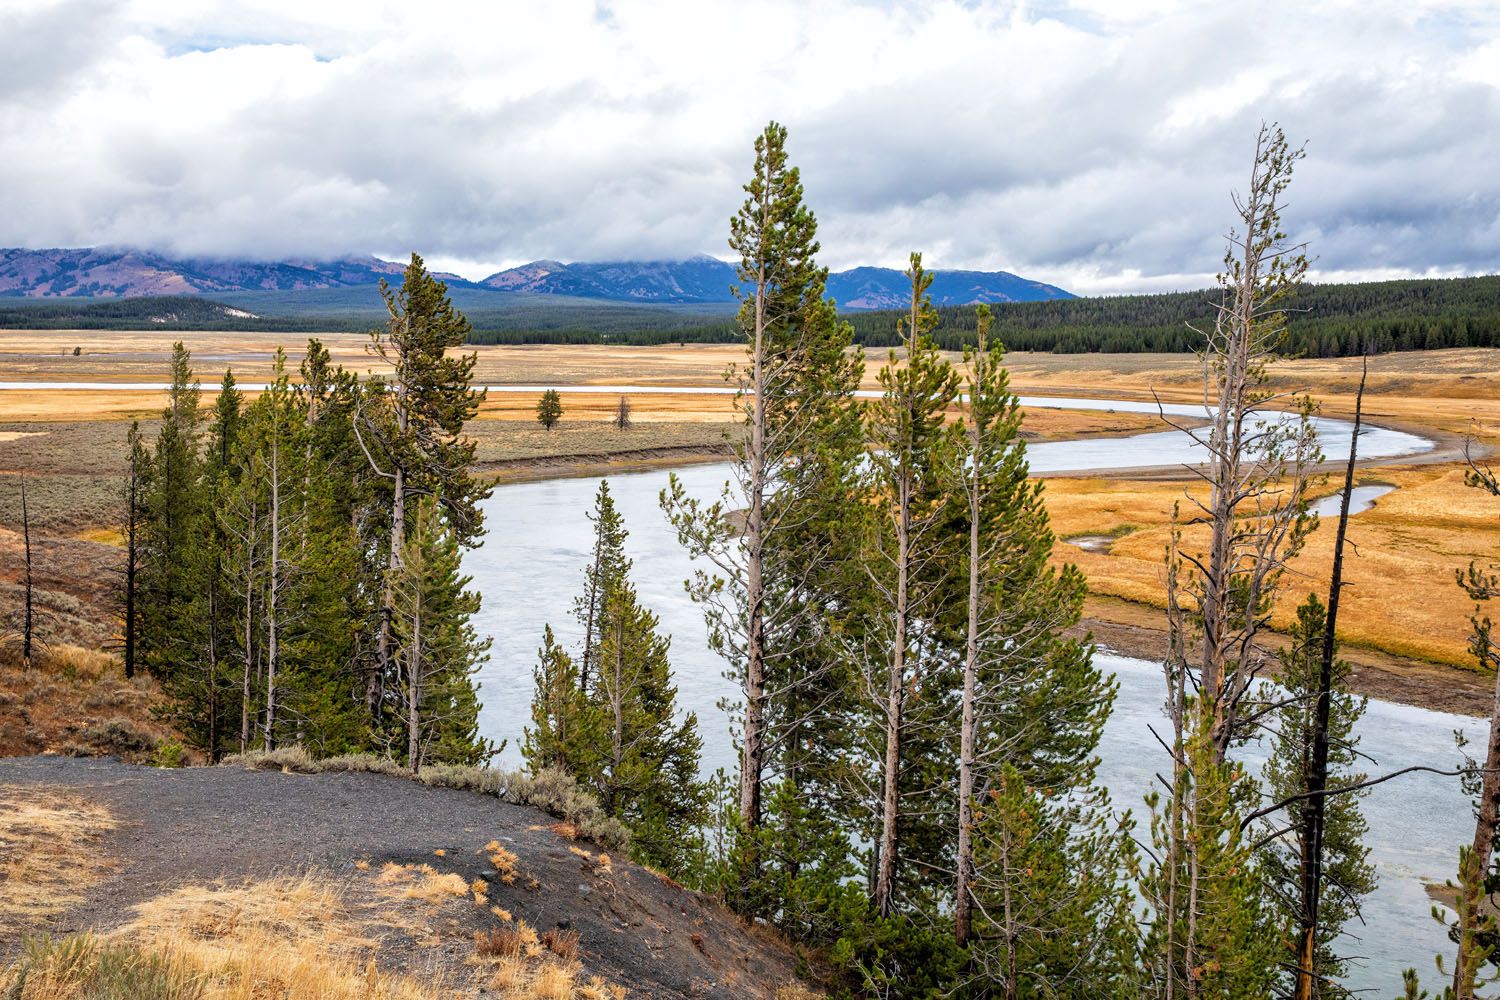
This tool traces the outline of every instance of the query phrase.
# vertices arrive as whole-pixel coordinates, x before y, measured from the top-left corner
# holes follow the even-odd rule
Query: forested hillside
[[[1330,357],[1356,354],[1368,343],[1376,352],[1500,346],[1500,275],[1451,279],[1417,279],[1385,282],[1305,285],[1289,303],[1287,352],[1303,356]],[[1008,349],[1059,353],[1124,352],[1186,352],[1201,344],[1202,336],[1189,327],[1205,330],[1213,324],[1217,294],[1211,290],[1184,293],[1107,297],[1006,304],[994,307],[995,330]],[[935,340],[943,347],[956,348],[974,341],[975,320],[973,308],[940,307]],[[849,315],[858,342],[882,346],[898,343],[895,312],[875,312]]]
[[[1298,356],[1331,357],[1355,354],[1368,342],[1377,352],[1500,346],[1500,276],[1304,286],[1289,307],[1287,352]],[[231,330],[286,332],[363,331],[381,322],[385,310],[373,288],[225,294],[218,301],[182,296],[15,304],[0,307],[0,329],[108,329]],[[644,345],[679,342],[726,343],[741,337],[731,315],[715,306],[644,305],[455,288],[451,297],[473,323],[470,344],[605,343]],[[1008,350],[1062,353],[1186,352],[1202,340],[1189,325],[1202,329],[1213,322],[1213,291],[993,304],[995,331]],[[972,306],[939,306],[934,340],[941,348],[956,349],[974,341],[975,311]],[[896,311],[848,312],[855,342],[873,347],[897,344]]]

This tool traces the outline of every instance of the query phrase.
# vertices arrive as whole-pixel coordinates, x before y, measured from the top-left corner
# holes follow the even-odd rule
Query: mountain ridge
[[[127,247],[39,249],[0,248],[0,298],[39,299],[76,298],[119,298],[263,291],[291,292],[364,287],[400,277],[404,265],[374,257],[347,256],[326,261],[300,257],[271,261],[200,256],[178,257]],[[731,288],[736,282],[735,265],[704,254],[679,259],[572,262],[542,259],[503,270],[475,282],[447,272],[435,275],[455,287],[642,304],[713,304],[734,302]],[[936,305],[1041,301],[1075,298],[1061,288],[1003,271],[937,270],[931,296]],[[909,285],[902,270],[861,265],[829,276],[827,291],[845,310],[897,309],[909,300]]]

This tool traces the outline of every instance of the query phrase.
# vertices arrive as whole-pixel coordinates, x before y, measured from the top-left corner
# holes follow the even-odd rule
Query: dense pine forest
[[[1351,284],[1305,284],[1287,308],[1287,356],[1334,357],[1358,354],[1364,344],[1379,352],[1500,346],[1500,276],[1443,279],[1417,279]],[[197,297],[148,297],[136,299],[0,304],[0,329],[138,329],[144,324],[167,330],[302,332],[363,332],[380,304],[373,290],[344,289],[333,293],[245,293],[219,302]],[[1168,293],[993,304],[994,336],[1010,350],[1062,353],[1190,352],[1202,342],[1204,325],[1213,323],[1218,292]],[[471,323],[468,344],[598,344],[733,343],[742,337],[731,317],[711,308],[646,306],[462,291],[452,295]],[[976,321],[973,307],[939,306],[931,338],[940,348],[957,351],[976,342]],[[846,312],[856,343],[877,347],[895,346],[896,312]]]
[[[1350,318],[1318,334],[1335,353],[1366,323],[1420,325],[1439,313],[1459,331],[1499,279],[1306,289],[1307,260],[1282,232],[1281,201],[1301,155],[1274,126],[1259,133],[1248,189],[1235,201],[1227,268],[1216,296],[1161,296],[942,311],[932,307],[922,255],[909,257],[910,305],[898,316],[842,317],[827,296],[816,225],[777,124],[756,139],[753,173],[729,230],[742,284],[733,330],[747,354],[728,374],[743,423],[722,495],[694,497],[672,476],[660,509],[700,568],[686,586],[734,685],[735,770],[704,778],[698,720],[678,708],[670,637],[640,595],[627,549],[629,530],[605,481],[587,513],[595,539],[570,608],[583,637],[575,647],[541,634],[532,690],[481,693],[532,704],[520,749],[529,769],[616,822],[633,858],[783,934],[810,955],[824,987],[839,997],[1227,1000],[1345,997],[1361,899],[1375,888],[1360,800],[1369,784],[1402,776],[1365,774],[1356,727],[1365,703],[1351,694],[1335,637],[1354,454],[1348,458],[1330,578],[1284,572],[1317,523],[1308,503],[1321,461],[1312,400],[1271,395],[1266,364],[1298,346],[1295,310],[1319,303]],[[505,525],[485,525],[465,425],[479,408],[469,322],[415,254],[399,289],[382,287],[387,321],[369,334],[375,375],[336,369],[316,339],[297,373],[278,355],[272,387],[247,403],[226,371],[213,408],[203,411],[189,351],[177,345],[168,404],[154,441],[133,430],[123,500],[120,614],[125,670],[156,676],[169,700],[163,711],[206,758],[296,746],[319,758],[364,753],[410,771],[483,765],[497,750],[479,731],[476,672],[488,649],[471,622],[481,600],[462,571],[462,553]],[[1204,448],[1199,491],[1183,495],[1163,563],[1168,637],[1156,788],[1143,805],[1112,802],[1098,778],[1100,740],[1118,688],[1077,633],[1087,586],[1076,566],[1055,564],[1043,483],[1031,478],[1004,350],[1059,323],[1116,319],[1158,329],[1197,324],[1173,349],[1199,350],[1216,411],[1207,425],[1181,428]],[[1471,1000],[1496,972],[1495,839],[1500,823],[1500,715],[1482,756],[1450,773],[1476,796],[1475,842],[1456,859],[1445,997]],[[857,399],[865,360],[850,347],[882,320],[894,331],[874,400]],[[1282,600],[1300,608],[1291,644],[1274,655],[1266,642],[1270,608]],[[1457,580],[1478,604],[1500,594],[1495,573],[1470,564]],[[1475,614],[1472,647],[1483,668],[1500,660],[1488,618]],[[1474,464],[1469,484],[1500,497],[1494,471]],[[1270,751],[1261,776],[1247,765],[1251,743]],[[1426,997],[1414,971],[1403,986],[1408,1000]],[[1263,426],[1255,415],[1271,403],[1286,417]]]

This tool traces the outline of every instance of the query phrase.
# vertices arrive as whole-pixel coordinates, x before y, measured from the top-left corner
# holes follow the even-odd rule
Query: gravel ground
[[[116,866],[83,904],[61,915],[49,929],[55,933],[108,929],[129,920],[131,907],[186,884],[324,871],[345,882],[351,892],[370,892],[374,879],[354,865],[364,859],[376,872],[384,862],[432,864],[439,872],[453,871],[470,880],[493,873],[481,847],[496,838],[519,856],[519,875],[514,885],[494,884],[489,898],[535,928],[570,927],[580,933],[580,959],[587,972],[631,988],[631,997],[766,997],[793,978],[794,958],[772,935],[748,928],[717,905],[620,859],[604,874],[568,849],[571,845],[548,828],[555,820],[535,810],[506,804],[486,795],[428,787],[407,779],[369,774],[300,775],[225,767],[168,770],[125,764],[113,758],[81,759],[46,756],[0,760],[0,799],[5,785],[48,786],[83,796],[110,808],[121,823],[98,847]],[[382,942],[380,964],[398,970],[430,969],[434,950],[396,936]],[[494,923],[485,910],[473,906],[468,925],[448,927],[440,959],[457,965],[469,954],[472,931]]]

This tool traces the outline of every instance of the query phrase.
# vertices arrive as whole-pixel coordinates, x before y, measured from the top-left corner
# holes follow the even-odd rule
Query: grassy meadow
[[[1397,488],[1352,522],[1351,537],[1359,552],[1350,559],[1341,634],[1356,660],[1363,653],[1467,670],[1468,601],[1454,583],[1453,571],[1471,560],[1500,561],[1500,521],[1489,499],[1463,485],[1462,451],[1467,438],[1480,453],[1500,445],[1500,350],[1471,349],[1385,355],[1372,360],[1365,410],[1369,421],[1434,436],[1439,448],[1421,459],[1361,469],[1359,483],[1386,483]],[[478,346],[477,383],[535,386],[652,385],[685,391],[631,396],[631,428],[621,431],[611,424],[620,394],[611,391],[566,393],[562,423],[549,432],[536,423],[534,393],[493,393],[472,425],[482,473],[499,481],[657,467],[724,456],[736,430],[733,397],[690,392],[693,387],[721,385],[724,371],[743,356],[738,347],[719,345],[624,346]],[[161,404],[161,393],[45,389],[0,391],[0,471],[12,479],[25,470],[33,521],[43,537],[42,587],[67,623],[70,642],[100,641],[109,626],[86,628],[87,609],[106,607],[126,427],[141,418],[149,435]],[[1193,484],[1170,472],[1135,478],[1054,476],[1047,480],[1048,507],[1061,539],[1101,536],[1086,547],[1061,543],[1054,557],[1078,563],[1090,578],[1092,623],[1126,625],[1143,634],[1159,626],[1162,557],[1172,506]],[[243,383],[266,380],[278,345],[285,342],[292,367],[300,360],[300,341],[268,334],[65,331],[0,331],[0,381],[164,381],[172,339],[187,341],[209,404],[212,388],[227,365]],[[1196,360],[1187,355],[1062,355],[1017,353],[1008,358],[1014,388],[1021,393],[1197,401],[1203,394]],[[1345,359],[1282,361],[1270,372],[1273,390],[1310,390],[1328,416],[1351,414],[1360,361]],[[1047,409],[1028,412],[1024,431],[1031,440],[1132,434],[1162,428],[1155,415]],[[1325,584],[1333,532],[1327,525],[1314,533],[1288,581],[1291,597]],[[362,335],[332,332],[322,337],[337,363],[362,371],[373,367]],[[0,490],[0,548],[14,554],[19,544],[17,489]],[[870,350],[864,386],[872,389],[886,350]],[[0,588],[14,588],[16,559],[8,557]],[[1274,615],[1279,627],[1291,621],[1295,600]],[[1441,691],[1405,698],[1447,704]],[[1473,686],[1456,670],[1446,683]]]

